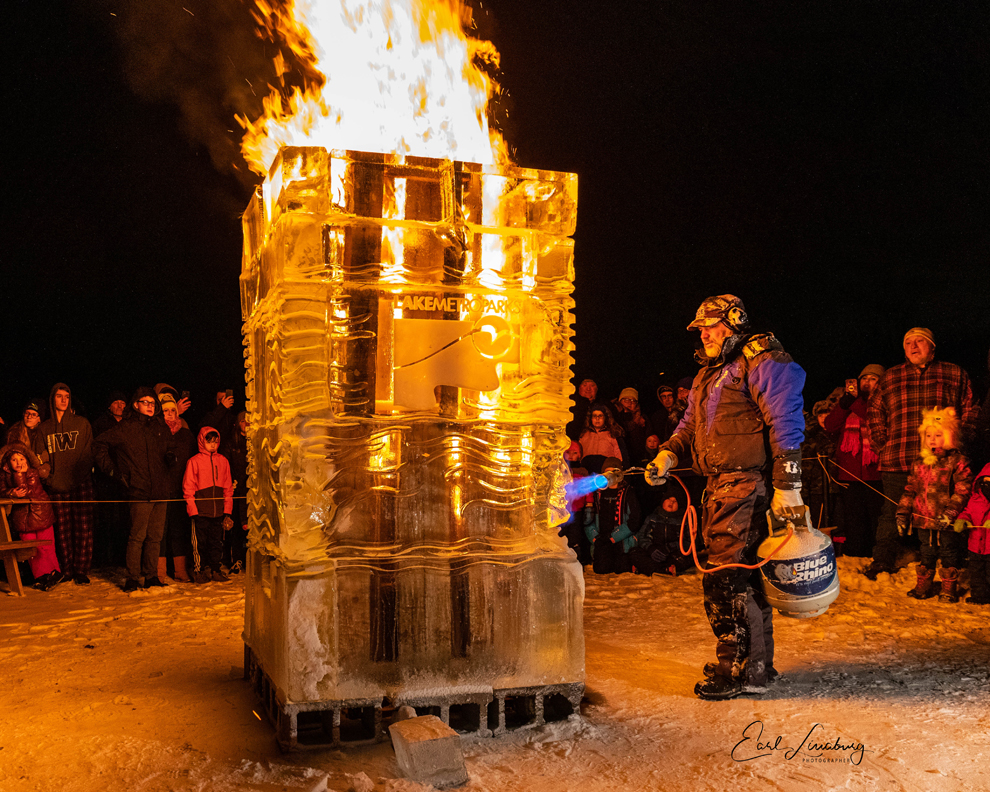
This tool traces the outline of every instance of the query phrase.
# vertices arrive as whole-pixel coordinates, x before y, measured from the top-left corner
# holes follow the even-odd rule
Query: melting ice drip
[[[244,215],[245,243],[241,286],[249,402],[249,574],[245,636],[248,647],[284,702],[407,700],[583,682],[582,572],[554,527],[566,518],[563,424],[569,419],[575,175],[431,159],[286,147]]]

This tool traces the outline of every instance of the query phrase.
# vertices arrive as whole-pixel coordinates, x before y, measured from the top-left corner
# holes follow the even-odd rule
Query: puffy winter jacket
[[[202,426],[197,439],[199,452],[189,459],[183,479],[182,488],[187,507],[187,511],[190,516],[201,516],[214,518],[233,514],[233,489],[229,463],[226,457],[218,453],[211,453],[206,449],[205,436],[216,430],[208,426]]]
[[[627,553],[644,539],[644,534],[638,502],[634,490],[623,482],[618,488],[615,508],[617,512],[611,522],[613,527],[609,537],[615,544],[620,544],[623,552]],[[585,534],[593,546],[599,535],[601,526],[600,514],[603,499],[601,492],[595,492],[592,503],[586,508]]]
[[[586,431],[581,434],[579,441],[582,447],[583,456],[591,456],[600,455],[606,458],[610,456],[618,458],[623,456],[617,439],[606,430],[602,431]]]
[[[708,360],[694,380],[686,411],[673,435],[661,448],[674,452],[683,463],[694,450],[697,471],[707,476],[733,471],[762,470],[767,464],[766,446],[768,442],[773,459],[773,480],[775,488],[798,489],[801,484],[801,444],[804,438],[803,389],[806,373],[784,350],[771,333],[751,336],[733,336],[726,340],[719,358]]]
[[[0,450],[0,493],[5,497],[16,498],[12,491],[24,486],[28,493],[22,497],[30,499],[31,503],[14,505],[11,510],[11,527],[18,533],[34,533],[52,526],[54,521],[54,513],[49,498],[42,485],[39,470],[41,463],[39,458],[28,448],[21,444],[9,444]],[[14,472],[9,464],[10,456],[15,453],[21,453],[28,461],[28,470],[22,473]]]
[[[990,477],[990,462],[980,472],[974,481],[972,494],[964,510],[959,514],[959,518],[966,521],[973,526],[969,533],[968,549],[972,552],[983,555],[990,555],[990,501],[983,493],[980,484],[982,480]]]
[[[953,449],[946,452],[937,452],[935,462],[929,466],[920,460],[915,462],[897,509],[898,517],[909,518],[914,528],[930,530],[952,530],[954,521],[962,510],[970,494],[973,478],[966,458],[957,450]]]

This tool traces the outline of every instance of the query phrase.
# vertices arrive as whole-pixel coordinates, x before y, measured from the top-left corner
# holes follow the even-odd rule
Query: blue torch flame
[[[568,500],[573,500],[596,491],[604,489],[609,486],[609,479],[604,474],[595,474],[574,480],[565,486],[565,490]]]

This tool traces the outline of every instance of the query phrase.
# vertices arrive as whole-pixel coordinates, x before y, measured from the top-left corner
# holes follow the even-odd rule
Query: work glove
[[[222,522],[223,529],[226,531],[229,530],[233,527],[233,520],[229,515],[225,515]]]
[[[939,530],[945,530],[953,527],[953,518],[944,512],[939,519]]]
[[[804,505],[801,496],[800,489],[775,489],[770,506],[771,511],[776,519],[782,521],[797,519],[803,514],[803,509]]]
[[[678,456],[669,450],[661,450],[653,461],[648,464],[644,473],[644,479],[651,486],[661,486],[666,482],[669,471],[676,467],[678,463]]]
[[[896,519],[897,530],[900,537],[909,536],[912,532],[912,526],[907,516],[903,515],[898,515]]]
[[[968,521],[960,518],[961,519],[956,519],[953,525],[953,530],[957,533],[961,533],[966,530],[972,528],[972,524]]]

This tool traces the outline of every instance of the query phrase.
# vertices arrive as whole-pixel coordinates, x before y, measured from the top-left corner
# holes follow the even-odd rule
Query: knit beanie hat
[[[915,327],[906,332],[903,341],[906,342],[908,338],[914,336],[923,338],[929,342],[934,347],[936,346],[932,332],[930,329],[921,327]]]
[[[689,377],[686,377],[679,380],[677,384],[677,389],[683,389],[690,390],[693,385],[693,378]]]
[[[621,460],[614,457],[607,457],[603,462],[601,468],[602,473],[603,473],[610,469],[616,469],[621,471],[623,468]]]
[[[627,398],[632,399],[638,401],[638,392],[635,388],[627,387],[622,390],[619,396],[620,401]]]
[[[126,394],[122,391],[118,390],[112,390],[109,395],[108,402],[107,401],[108,406],[116,401],[127,402],[127,398]]]
[[[176,404],[176,400],[173,394],[170,391],[166,390],[159,393],[159,400],[163,411],[168,408],[177,409]]]
[[[858,379],[868,375],[876,376],[879,380],[885,374],[885,368],[878,364],[869,364],[860,372]]]
[[[163,382],[155,383],[154,390],[156,394],[160,394],[164,390],[168,390],[175,394],[177,393],[176,389],[172,386],[168,384]]]

